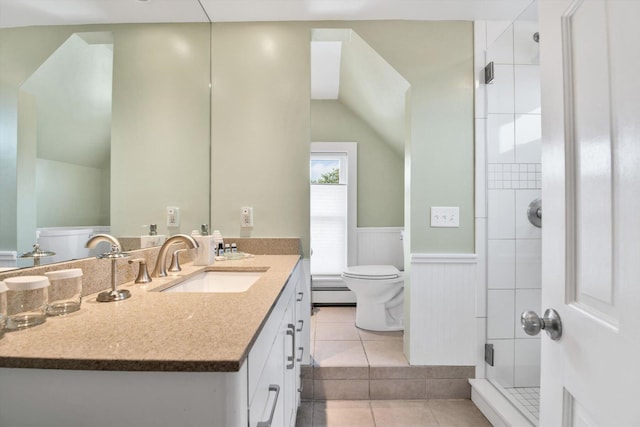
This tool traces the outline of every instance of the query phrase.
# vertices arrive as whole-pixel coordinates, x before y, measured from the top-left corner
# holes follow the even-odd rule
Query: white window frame
[[[347,267],[355,265],[357,258],[357,161],[357,142],[312,142],[310,151],[311,155],[316,154],[346,153],[347,157],[347,261],[346,259]]]

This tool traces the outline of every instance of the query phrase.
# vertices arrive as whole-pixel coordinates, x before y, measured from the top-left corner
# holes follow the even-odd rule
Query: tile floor
[[[311,401],[303,401],[298,411],[296,427],[491,427],[491,425],[470,400],[460,399],[436,399],[432,400],[402,400],[391,401],[387,400]]]
[[[520,387],[516,388],[508,388],[504,389],[506,393],[512,397],[511,401],[515,401],[515,405],[533,422],[537,422],[539,418],[539,387]]]
[[[454,387],[445,387],[445,393],[460,394],[460,386],[468,388],[466,379],[473,370],[468,367],[410,367],[403,351],[403,332],[372,332],[355,328],[355,307],[321,307],[315,309],[311,321],[311,352],[314,366],[309,368],[314,374],[315,381],[310,382],[311,388],[315,382],[316,393],[313,400],[303,400],[298,412],[297,427],[357,427],[362,426],[385,427],[451,426],[461,427],[468,426],[479,427],[491,425],[469,399],[448,399],[444,398],[430,399],[429,382],[453,381]],[[355,389],[356,396],[360,387],[367,392],[360,397],[339,398],[318,393],[318,383],[340,382],[338,389]],[[398,388],[408,390],[410,394],[402,400],[386,400],[385,393],[392,383],[387,378],[397,381]],[[376,393],[374,388],[377,380],[382,390]],[[410,390],[414,384],[419,385],[418,390]],[[412,394],[421,397],[412,399]]]
[[[314,314],[311,319],[311,352],[314,362],[314,366],[321,367],[367,367],[372,366],[389,367],[410,366],[403,352],[403,332],[373,332],[360,329],[355,326],[355,307],[319,307],[314,310]]]

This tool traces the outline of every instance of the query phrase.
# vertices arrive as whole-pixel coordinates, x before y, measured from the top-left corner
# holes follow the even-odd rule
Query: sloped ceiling
[[[337,99],[368,124],[401,156],[404,151],[404,132],[405,94],[409,86],[408,82],[356,33],[348,28],[344,30],[314,30],[312,35],[311,52],[311,93],[312,99]]]
[[[23,83],[20,90],[32,94],[36,101],[37,119],[37,157],[96,168],[100,168],[109,162],[111,127],[113,48],[113,35],[107,31],[100,33],[75,33],[68,39]]]
[[[492,20],[513,21],[533,0],[0,0],[0,27],[12,27],[32,25],[57,25],[103,23],[194,22],[297,21],[348,20],[382,20],[395,19],[418,20]],[[401,92],[402,82],[397,82],[388,68],[378,67],[371,77],[364,76],[355,64],[369,61],[373,67],[379,60],[360,49],[363,42],[354,36],[348,44],[341,44],[340,48],[346,51],[339,55],[341,91],[338,96],[343,103],[375,126],[377,131],[397,149],[401,146],[402,137],[398,134],[402,124],[398,122],[400,98],[394,94]],[[385,101],[379,102],[384,95]],[[381,111],[383,105],[387,111]]]

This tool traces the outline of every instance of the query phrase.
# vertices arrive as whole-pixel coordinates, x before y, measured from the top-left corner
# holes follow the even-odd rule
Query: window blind
[[[328,275],[341,274],[346,266],[347,242],[347,185],[341,184],[315,184],[311,186],[310,200],[311,243],[313,252],[311,259],[310,269],[312,275]]]

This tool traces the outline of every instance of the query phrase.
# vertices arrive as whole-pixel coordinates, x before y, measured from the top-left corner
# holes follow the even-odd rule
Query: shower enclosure
[[[541,125],[539,63],[539,44],[544,42],[544,34],[539,34],[537,26],[537,4],[533,3],[528,9],[488,46],[486,53],[486,64],[492,63],[493,79],[486,87],[487,101],[486,107],[487,235],[487,306],[486,377],[500,391],[536,426],[538,418],[540,374],[540,335],[533,337],[526,335],[520,326],[520,314],[528,310],[541,311],[541,229],[529,221],[527,213],[530,204],[541,197]],[[540,212],[534,205],[530,211],[535,219]]]

